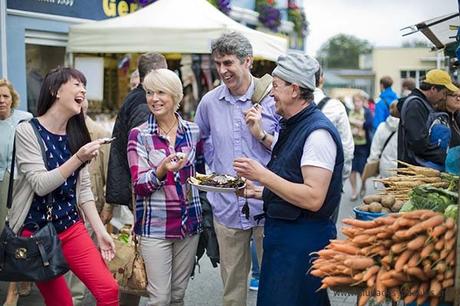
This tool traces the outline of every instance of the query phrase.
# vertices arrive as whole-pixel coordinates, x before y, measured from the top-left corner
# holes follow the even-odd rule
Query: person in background
[[[97,156],[93,159],[89,165],[89,171],[91,182],[91,189],[95,199],[96,208],[104,225],[108,223],[108,216],[111,216],[112,212],[112,205],[105,202],[105,189],[108,159],[108,154],[110,150],[110,144],[102,145]],[[88,101],[86,98],[82,104],[82,111],[84,115],[86,125],[92,141],[105,138],[110,137],[110,133],[103,127],[97,123],[88,116]],[[70,289],[72,293],[72,298],[74,306],[83,306],[88,293],[87,289],[84,285],[73,273],[69,273],[67,278]],[[97,242],[95,233],[87,222],[86,227],[91,237],[96,244]]]
[[[130,90],[136,89],[140,82],[139,71],[137,68],[136,70],[134,70],[130,76],[130,82],[129,84]]]
[[[10,225],[13,231],[25,237],[30,237],[36,229],[45,226],[47,218],[51,220],[60,240],[63,253],[69,267],[93,294],[99,306],[118,306],[118,285],[108,269],[104,260],[111,260],[115,255],[114,243],[98,216],[91,190],[90,179],[86,164],[98,155],[102,140],[91,141],[84,119],[81,107],[86,95],[86,79],[82,73],[76,69],[59,67],[50,71],[45,78],[40,92],[37,111],[38,117],[18,125],[16,135],[16,158],[18,170],[18,177],[14,187],[12,206],[8,214]],[[36,283],[47,306],[72,306],[72,297],[63,275],[53,279]],[[79,212],[88,220],[96,235],[100,252],[91,239],[80,217]],[[51,213],[47,209],[48,193],[52,196]],[[39,141],[43,141],[47,148],[47,152],[42,152]],[[38,132],[36,137],[33,125]]]
[[[392,86],[393,82],[392,78],[389,76],[385,76],[380,79],[380,88],[381,92],[379,96],[380,100],[376,102],[375,111],[373,122],[373,129],[376,130],[379,124],[385,121],[388,116],[389,116],[390,112],[390,106],[392,102],[398,98],[397,94],[392,90]]]
[[[457,92],[460,89],[454,85],[448,73],[439,69],[431,69],[426,75],[425,80],[422,81],[419,88],[415,88],[407,98],[399,100],[397,104],[397,109],[394,113],[400,115],[400,121],[398,131],[398,160],[411,164],[420,166],[437,167],[443,168],[449,143],[440,145],[443,141],[439,139],[434,143],[432,124],[438,121],[436,117],[436,108],[439,103],[446,100],[448,94]],[[441,123],[439,131],[443,128]]]
[[[223,35],[213,42],[211,46],[211,55],[213,59],[222,84],[209,92],[204,96],[198,106],[195,117],[195,121],[200,128],[205,144],[204,152],[206,161],[212,171],[219,174],[236,175],[231,163],[236,157],[245,156],[255,159],[265,165],[270,160],[270,150],[267,144],[278,127],[278,117],[275,113],[275,105],[272,97],[268,96],[261,100],[260,104],[254,107],[251,100],[255,87],[255,82],[250,70],[253,60],[253,49],[248,39],[239,33],[232,32]],[[221,276],[223,283],[223,306],[241,306],[246,305],[248,288],[248,277],[251,265],[250,241],[252,236],[257,244],[257,254],[260,262],[262,254],[262,248],[263,224],[256,221],[253,217],[262,214],[262,201],[251,199],[247,201],[242,197],[238,197],[232,193],[217,193],[211,192],[206,194],[212,207],[214,218],[214,225],[219,247]]]
[[[20,101],[18,94],[11,83],[5,79],[0,79],[0,130],[2,134],[0,138],[0,233],[3,229],[8,210],[6,205],[10,176],[10,170],[12,159],[13,144],[14,140],[16,127],[20,121],[32,119],[32,114],[28,112],[22,111],[17,109]],[[16,306],[18,299],[18,292],[16,287],[16,283],[13,282],[9,285],[4,306]],[[31,283],[19,283],[19,285],[25,287],[22,294],[19,292],[20,295],[28,295],[31,289]]]
[[[265,215],[264,250],[261,268],[257,305],[262,306],[325,306],[330,305],[327,290],[319,290],[322,280],[308,273],[311,267],[312,254],[324,248],[336,235],[336,228],[331,216],[341,199],[343,165],[344,161],[342,145],[338,131],[314,103],[315,75],[319,65],[316,60],[306,55],[289,54],[279,57],[277,65],[273,72],[273,85],[271,93],[275,100],[276,112],[283,117],[278,137],[271,138],[270,143],[273,147],[271,159],[266,168],[258,161],[245,157],[236,158],[233,164],[237,174],[248,179],[246,189],[241,194],[250,197],[263,198]],[[252,181],[259,181],[262,186],[256,186]]]
[[[344,155],[343,178],[344,183],[349,177],[351,173],[354,150],[354,142],[348,115],[344,105],[341,101],[326,96],[323,91],[322,88],[324,84],[324,75],[320,66],[318,70],[315,74],[315,83],[316,87],[314,91],[314,101],[317,106],[334,125],[337,129],[341,138]],[[334,222],[337,222],[339,207],[338,205],[337,208],[332,217]]]
[[[147,104],[151,114],[146,122],[130,131],[128,143],[128,161],[130,168],[133,188],[136,196],[135,220],[134,233],[140,236],[140,250],[145,264],[148,283],[147,290],[149,294],[148,305],[184,305],[184,295],[192,272],[199,239],[199,234],[202,230],[202,213],[198,190],[188,183],[188,179],[196,174],[197,170],[204,174],[204,159],[202,155],[202,146],[199,128],[196,124],[183,120],[177,112],[183,96],[182,82],[174,72],[166,69],[159,69],[150,72],[145,78],[143,84],[146,94]]]
[[[412,78],[404,78],[401,85],[401,98],[406,97],[411,94],[411,93],[416,87],[416,83],[414,79]]]
[[[448,93],[446,101],[441,101],[437,107],[437,110],[442,111],[447,113],[449,117],[449,125],[451,132],[451,137],[445,163],[446,171],[452,173],[456,175],[460,175],[460,167],[458,162],[460,158],[460,89],[459,91]],[[459,83],[452,83],[456,86],[459,87]]]
[[[355,201],[358,197],[357,180],[358,173],[360,176],[363,172],[365,164],[370,152],[372,124],[372,115],[368,109],[364,105],[367,96],[363,93],[360,93],[353,95],[353,99],[354,109],[350,112],[349,117],[355,147],[352,165],[352,172],[350,176],[350,180],[352,191],[351,201]],[[365,189],[361,188],[361,194],[365,195]]]
[[[144,78],[151,70],[163,68],[167,68],[167,63],[165,57],[158,53],[147,53],[140,56],[138,62],[138,67],[140,83],[137,87],[129,92],[124,101],[118,113],[111,136],[116,138],[112,143],[110,150],[106,187],[106,203],[129,206],[131,211],[132,192],[131,179],[127,157],[127,150],[128,136],[131,129],[138,126],[143,123],[148,119],[150,112],[147,106],[146,94],[142,84]],[[120,306],[129,306],[138,305],[140,297],[135,295],[122,293],[120,301]],[[107,215],[107,222],[111,220],[111,215]]]

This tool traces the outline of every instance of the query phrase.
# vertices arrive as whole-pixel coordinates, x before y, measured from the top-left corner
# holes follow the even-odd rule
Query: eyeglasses
[[[447,94],[447,96],[452,97],[456,97],[454,98],[460,99],[460,95],[458,94]]]

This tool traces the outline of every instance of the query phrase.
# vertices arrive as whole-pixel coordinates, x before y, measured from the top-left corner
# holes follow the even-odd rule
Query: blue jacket
[[[390,113],[389,109],[390,105],[394,100],[398,99],[398,95],[390,88],[392,87],[389,87],[382,91],[380,95],[380,99],[376,104],[373,125],[373,129],[376,130],[379,124],[385,121],[387,117],[388,117]]]
[[[341,140],[337,130],[333,125],[317,107],[313,102],[299,113],[287,120],[281,119],[281,128],[278,140],[275,145],[272,152],[272,157],[267,167],[270,170],[288,181],[296,183],[304,183],[300,165],[304,145],[307,138],[314,130],[321,129],[327,130],[331,135],[337,147],[337,151],[334,169],[331,180],[324,203],[320,209],[316,212],[305,210],[289,203],[278,196],[267,188],[263,190],[264,209],[269,217],[287,220],[296,220],[302,213],[305,215],[312,215],[319,218],[329,218],[339,203],[341,198],[342,182],[342,171],[344,160]]]

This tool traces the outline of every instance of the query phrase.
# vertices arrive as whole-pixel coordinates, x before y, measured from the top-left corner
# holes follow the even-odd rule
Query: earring
[[[59,99],[60,98],[59,94],[56,94],[56,98]]]

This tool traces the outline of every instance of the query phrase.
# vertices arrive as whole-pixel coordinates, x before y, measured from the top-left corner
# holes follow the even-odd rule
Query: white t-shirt
[[[332,137],[327,130],[323,129],[317,129],[310,134],[307,138],[304,145],[301,161],[299,166],[314,166],[329,170],[329,171],[333,172],[337,153],[337,147]],[[272,150],[278,139],[279,134],[277,132],[274,136],[272,144]]]

